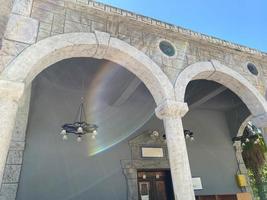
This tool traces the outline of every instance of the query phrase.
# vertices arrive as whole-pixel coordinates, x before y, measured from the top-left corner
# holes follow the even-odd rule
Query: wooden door
[[[171,179],[170,172],[168,171],[151,170],[149,171],[139,171],[138,174],[138,184],[139,200],[174,200],[174,198]]]

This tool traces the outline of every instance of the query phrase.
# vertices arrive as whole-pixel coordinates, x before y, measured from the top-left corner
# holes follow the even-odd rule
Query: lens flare
[[[144,97],[140,91],[135,91],[135,95],[133,95],[125,102],[121,105],[118,106],[110,105],[109,101],[105,95],[111,91],[107,91],[110,85],[114,83],[114,78],[116,78],[116,74],[120,72],[122,68],[118,66],[114,66],[115,63],[107,62],[101,66],[99,71],[95,75],[87,88],[86,95],[87,108],[86,115],[88,121],[98,125],[98,134],[95,140],[90,140],[88,137],[88,150],[89,156],[93,156],[110,148],[124,140],[140,128],[153,116],[155,103],[152,97],[146,98],[147,96]]]

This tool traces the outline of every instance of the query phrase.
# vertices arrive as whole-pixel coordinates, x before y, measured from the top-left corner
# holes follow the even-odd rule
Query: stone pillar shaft
[[[14,128],[17,110],[18,108],[18,101],[22,94],[24,89],[24,84],[20,83],[15,83],[13,82],[0,80],[0,186],[2,183],[2,181],[5,165],[6,160],[12,135],[12,132]]]
[[[172,178],[174,192],[176,200],[195,200],[195,197],[193,188],[192,179],[188,157],[183,128],[182,121],[181,117],[189,110],[186,104],[177,102],[170,101],[166,101],[165,103],[159,106],[156,110],[156,115],[161,119],[163,119],[165,130],[166,137],[167,141],[168,150],[170,166]]]

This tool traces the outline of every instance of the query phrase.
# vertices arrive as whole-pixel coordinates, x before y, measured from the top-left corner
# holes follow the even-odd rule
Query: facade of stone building
[[[0,199],[34,199],[42,199],[37,193],[27,198],[27,180],[23,174],[23,165],[28,166],[30,156],[23,155],[27,150],[27,137],[31,137],[29,128],[33,122],[28,123],[29,113],[35,113],[29,103],[36,102],[32,99],[43,94],[40,85],[31,93],[32,82],[38,79],[42,83],[42,72],[50,70],[50,66],[67,59],[86,58],[106,61],[115,63],[135,76],[143,83],[151,95],[155,105],[155,117],[164,127],[162,131],[166,136],[166,141],[151,141],[151,137],[146,137],[149,131],[134,138],[123,144],[129,153],[117,162],[125,177],[125,192],[128,196],[123,199],[138,199],[137,171],[141,169],[170,169],[174,195],[176,200],[191,200],[195,199],[192,181],[192,166],[188,163],[194,163],[197,159],[197,155],[192,153],[194,159],[190,160],[190,154],[196,149],[186,142],[184,136],[184,126],[191,127],[190,120],[196,120],[196,116],[211,116],[210,111],[206,111],[201,114],[196,111],[194,116],[185,114],[191,109],[185,97],[187,88],[192,81],[203,80],[215,82],[230,90],[243,102],[248,111],[237,120],[240,125],[246,120],[250,120],[258,127],[264,129],[267,125],[267,106],[265,95],[267,84],[267,54],[262,52],[205,35],[127,11],[90,0],[26,0],[0,1],[1,5],[0,12],[0,109],[1,113],[0,118],[1,135],[0,140],[0,178],[1,188]],[[138,151],[138,146],[147,144],[154,146],[162,146],[166,153],[161,160],[146,160],[132,152]],[[247,173],[242,159],[240,143],[236,145],[236,152],[229,150],[230,138],[224,149],[237,155],[238,166],[241,173]],[[231,125],[236,134],[242,134],[244,126]],[[67,199],[66,197],[56,197],[50,196],[49,199]],[[228,122],[234,113],[228,112]],[[74,196],[68,199],[88,199],[84,197],[77,198]],[[225,127],[230,125],[222,125],[218,122],[218,127]],[[213,192],[211,188],[205,195]],[[25,174],[30,174],[25,168]],[[249,187],[244,190],[249,192]],[[221,138],[222,142],[226,136]],[[230,192],[235,193],[236,189]],[[29,152],[31,147],[29,142]]]

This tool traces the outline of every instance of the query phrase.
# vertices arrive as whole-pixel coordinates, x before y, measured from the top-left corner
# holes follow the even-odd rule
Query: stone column
[[[0,80],[0,185],[2,184],[2,180],[6,161],[7,155],[8,152],[13,130],[15,124],[16,114],[18,107],[18,102],[24,90],[24,84],[22,83],[11,82],[11,81]]]
[[[174,192],[176,200],[195,200],[195,197],[193,188],[192,179],[188,157],[187,151],[182,122],[182,118],[188,110],[188,107],[186,103],[180,102],[171,101],[167,100],[162,104],[157,107],[155,111],[158,118],[162,119],[164,123],[165,131],[167,142],[169,158],[171,172]]]

